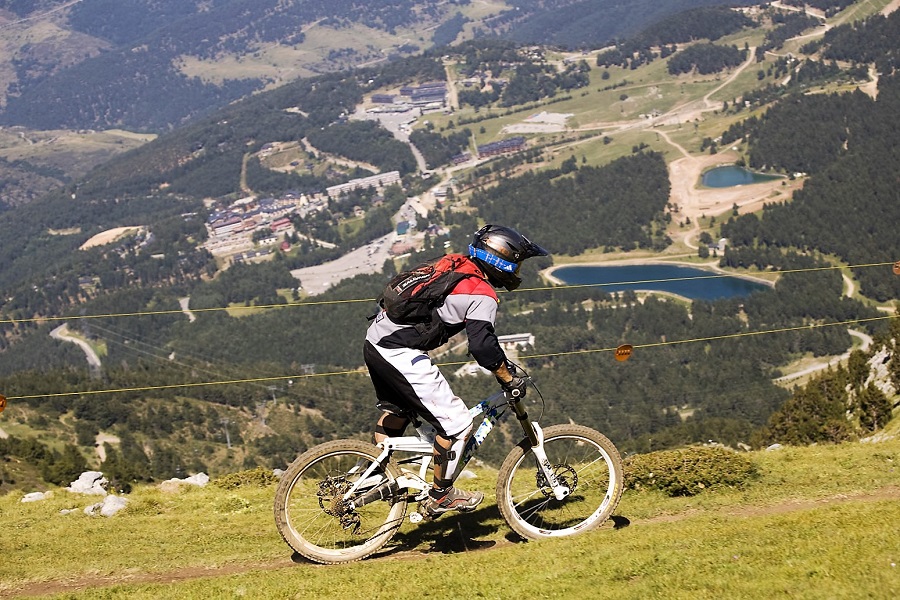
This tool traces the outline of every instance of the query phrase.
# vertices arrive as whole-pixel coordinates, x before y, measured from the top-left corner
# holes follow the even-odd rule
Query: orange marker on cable
[[[627,361],[631,356],[633,352],[633,346],[629,344],[623,344],[616,348],[615,353],[615,359],[620,362]]]

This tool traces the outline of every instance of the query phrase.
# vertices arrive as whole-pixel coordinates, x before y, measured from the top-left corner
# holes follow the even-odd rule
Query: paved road
[[[75,343],[84,351],[90,368],[94,371],[98,371],[101,367],[101,362],[100,358],[91,346],[83,340],[69,334],[66,323],[57,327],[50,332],[51,337],[58,340]]]
[[[784,382],[799,378],[805,375],[826,369],[848,359],[852,349],[851,350],[839,356],[827,360],[823,359],[822,362],[813,365],[795,373],[776,378],[774,382]],[[873,343],[873,339],[868,335],[858,330],[848,329],[850,335],[861,340],[860,350],[867,351]]]

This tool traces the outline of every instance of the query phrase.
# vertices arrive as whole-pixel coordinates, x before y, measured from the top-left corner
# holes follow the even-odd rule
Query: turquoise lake
[[[734,165],[728,165],[711,169],[703,173],[701,180],[703,186],[715,188],[722,188],[764,182],[782,178],[781,176],[760,174],[761,173],[755,173],[745,168]]]
[[[732,276],[722,276],[714,272],[692,267],[672,265],[654,264],[650,265],[602,266],[575,265],[560,267],[553,272],[554,276],[568,285],[604,284],[601,289],[609,293],[626,290],[661,291],[672,293],[694,300],[712,300],[735,297],[744,297],[769,287],[763,284]]]

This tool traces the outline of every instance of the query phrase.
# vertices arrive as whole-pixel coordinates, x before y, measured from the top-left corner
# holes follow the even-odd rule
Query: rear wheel
[[[496,491],[498,507],[504,519],[515,532],[528,539],[566,536],[596,529],[609,518],[619,502],[623,488],[623,469],[620,455],[610,440],[595,430],[584,426],[563,424],[549,427],[544,430],[544,449],[552,469],[561,482],[569,487],[571,493],[561,501],[556,499],[527,442],[522,443],[512,450],[501,465]]]
[[[345,498],[346,494],[378,457],[380,450],[373,445],[353,440],[337,440],[314,447],[297,458],[284,474],[276,491],[274,507],[276,525],[283,538],[296,552],[313,561],[330,564],[359,560],[379,550],[401,526],[407,507],[406,490],[400,490],[397,481],[399,470],[391,460],[385,465],[377,465],[350,497]]]

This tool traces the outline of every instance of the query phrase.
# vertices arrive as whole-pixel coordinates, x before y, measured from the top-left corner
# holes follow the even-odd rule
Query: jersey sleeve
[[[479,365],[493,372],[507,359],[497,339],[494,329],[498,305],[498,299],[492,287],[486,282],[480,279],[470,278],[460,283],[446,299],[444,305],[437,310],[440,317],[449,326],[463,324],[468,340],[470,353]]]

